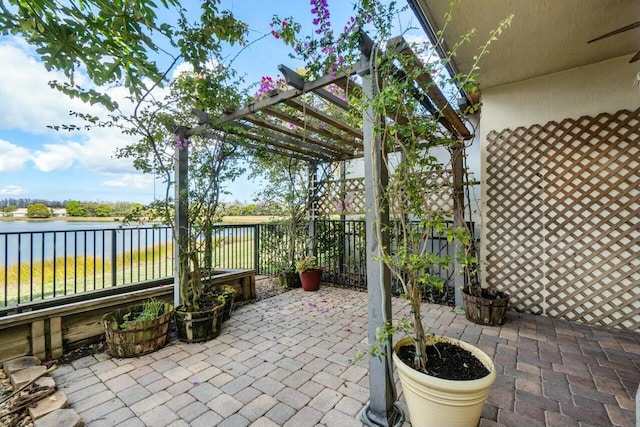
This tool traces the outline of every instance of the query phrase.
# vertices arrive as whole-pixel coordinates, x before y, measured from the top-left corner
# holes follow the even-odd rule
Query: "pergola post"
[[[464,212],[465,208],[464,197],[464,170],[463,159],[465,147],[463,141],[458,141],[451,150],[451,155],[453,175],[453,219],[455,227],[464,226],[465,222]],[[455,304],[458,308],[463,306],[462,290],[465,283],[465,279],[464,274],[454,274],[454,288]],[[454,242],[454,267],[455,271],[463,271],[462,266],[458,260],[457,254],[462,251],[462,245],[457,238]]]
[[[377,342],[376,329],[385,326],[385,322],[391,322],[391,274],[389,269],[380,258],[382,254],[381,247],[389,247],[389,232],[386,226],[389,222],[389,212],[388,203],[382,198],[377,197],[388,184],[388,170],[382,156],[386,155],[380,136],[375,129],[380,120],[370,102],[364,102],[368,106],[363,114],[363,133],[365,180],[367,292],[368,298],[368,345],[380,345],[385,356],[380,357],[369,354],[369,390],[370,398],[368,403],[361,412],[361,421],[370,426],[388,426],[401,425],[404,418],[403,413],[395,403],[397,396],[393,379],[392,350],[391,336],[384,342]],[[372,72],[363,76],[362,88],[365,99],[373,99],[377,93],[377,83],[374,79],[375,73]],[[378,228],[382,231],[379,235]]]
[[[318,196],[317,193],[318,189],[317,180],[317,163],[311,161],[308,166],[308,198],[307,202],[308,208],[308,234],[309,240],[308,255],[317,256],[317,231],[316,233],[317,225],[317,200]]]
[[[175,176],[175,232],[174,240],[178,243],[174,249],[174,307],[180,306],[180,286],[181,280],[188,280],[180,276],[180,272],[189,270],[186,268],[181,268],[181,264],[188,264],[188,258],[182,254],[182,248],[186,247],[188,236],[188,145],[185,144],[184,148],[180,148],[176,147],[175,152],[174,174]],[[179,129],[178,136],[182,140],[186,140],[186,136],[183,136]]]

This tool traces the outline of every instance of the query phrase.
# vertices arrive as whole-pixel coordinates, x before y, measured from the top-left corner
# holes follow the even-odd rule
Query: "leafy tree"
[[[281,269],[287,269],[294,272],[295,262],[306,250],[309,246],[307,228],[307,216],[310,206],[313,201],[310,197],[310,185],[308,174],[308,162],[301,160],[264,152],[253,153],[252,162],[252,177],[260,176],[265,180],[265,184],[258,194],[258,198],[264,204],[276,205],[280,207],[281,214],[286,217],[289,228],[287,239],[288,244],[287,253],[278,263]],[[320,170],[321,174],[320,181],[326,178],[330,173],[332,165],[324,164]]]
[[[8,205],[2,209],[6,213],[10,213],[15,211],[19,208],[17,206],[13,205]]]
[[[147,90],[147,79],[159,85],[166,80],[167,70],[160,69],[158,64],[168,61],[171,67],[181,59],[198,67],[206,63],[211,52],[218,51],[224,42],[242,42],[247,26],[235,19],[230,12],[218,10],[220,0],[205,0],[199,4],[201,13],[199,21],[193,23],[187,18],[189,14],[179,0],[160,0],[159,5],[153,0],[120,1],[106,0],[81,0],[73,2],[61,2],[46,0],[8,0],[0,3],[0,35],[14,34],[22,37],[31,45],[35,47],[47,70],[60,70],[69,78],[67,82],[54,81],[49,84],[71,97],[80,97],[83,101],[93,103],[99,102],[114,110],[118,106],[99,87],[122,85],[134,96],[142,96]],[[97,88],[83,88],[76,85],[74,75],[79,71],[84,72]],[[161,22],[160,15],[175,18],[170,22]],[[158,56],[160,51],[165,58]]]
[[[27,207],[27,216],[30,218],[48,218],[51,216],[51,212],[47,206],[41,203],[35,203]]]
[[[111,206],[107,204],[98,204],[95,208],[95,216],[98,217],[108,217],[113,216],[113,210]]]
[[[83,217],[87,216],[87,214],[86,210],[83,206],[79,201],[72,200],[67,203],[66,206],[67,215],[74,217]]]

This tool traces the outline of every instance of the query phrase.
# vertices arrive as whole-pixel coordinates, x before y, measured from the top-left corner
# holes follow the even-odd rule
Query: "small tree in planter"
[[[317,196],[309,178],[309,162],[299,159],[291,158],[263,152],[253,154],[253,175],[266,178],[265,186],[259,192],[258,197],[265,202],[277,204],[281,206],[286,218],[288,233],[283,239],[286,243],[286,254],[276,254],[277,275],[290,287],[299,287],[300,285],[295,267],[296,262],[302,254],[309,252],[313,242],[308,242],[309,211]],[[318,180],[322,183],[331,172],[332,165],[325,165],[321,166]]]
[[[275,203],[281,206],[285,215],[288,232],[284,239],[286,246],[285,254],[277,254],[277,275],[283,277],[288,287],[295,287],[300,286],[295,279],[295,262],[299,254],[306,251],[306,236],[308,227],[309,187],[305,162],[301,160],[263,152],[253,154],[253,177],[260,176],[267,179],[264,186],[258,193],[258,198],[265,202]]]
[[[436,82],[449,82],[473,91],[477,62],[473,65],[470,76],[455,76],[455,81],[443,75],[446,63],[430,64],[427,69],[415,62],[417,57],[428,58],[435,55],[435,49],[420,50],[409,46],[397,39],[387,44],[393,10],[383,7],[378,2],[360,1],[355,8],[364,22],[352,19],[346,30],[352,30],[371,21],[377,32],[375,36],[387,46],[384,50],[374,46],[370,61],[373,82],[376,86],[373,98],[363,100],[374,111],[374,133],[381,139],[386,169],[393,172],[390,185],[375,194],[376,231],[378,242],[384,242],[383,234],[389,232],[395,235],[394,246],[380,248],[382,260],[401,284],[409,307],[409,316],[394,325],[388,324],[377,332],[381,347],[374,345],[373,349],[387,358],[380,348],[387,348],[393,332],[404,330],[410,335],[396,344],[393,357],[400,376],[413,425],[475,425],[479,419],[483,404],[496,375],[492,360],[480,350],[463,342],[429,335],[421,313],[423,286],[441,287],[444,280],[435,273],[439,268],[453,268],[454,257],[429,251],[429,241],[434,235],[444,237],[450,242],[457,241],[465,248],[469,248],[471,237],[466,226],[446,223],[451,217],[446,211],[432,208],[431,197],[443,194],[440,183],[429,184],[428,176],[446,173],[446,165],[433,154],[433,147],[443,147],[454,153],[462,153],[463,137],[452,127],[443,126],[440,120],[443,111],[428,111],[421,96],[416,96],[415,80],[420,79],[422,91],[436,91]],[[281,25],[277,34],[292,45],[318,74],[335,73],[346,58],[354,58],[353,41],[359,38],[354,30],[335,36],[330,27],[326,3],[317,2],[314,8],[320,38],[296,41],[296,27],[287,20],[274,19],[274,25],[286,21],[288,25]],[[441,355],[451,350],[456,358],[447,357],[443,368],[455,368],[453,373],[439,371],[433,362],[446,359]],[[476,261],[470,253],[457,255],[467,269],[475,268]],[[380,213],[388,208],[396,223],[386,230]],[[492,34],[477,59],[486,53],[488,46],[510,21],[506,20]],[[400,116],[405,120],[386,121],[378,118]],[[440,402],[453,402],[441,408]],[[363,153],[374,158],[378,153]],[[439,392],[449,388],[449,395]],[[461,44],[471,35],[462,37]]]
[[[48,69],[62,70],[70,82],[51,82],[52,86],[71,97],[77,97],[92,104],[101,103],[112,113],[108,122],[86,113],[74,113],[92,127],[117,126],[126,134],[139,137],[140,141],[120,151],[119,156],[133,158],[136,169],[145,172],[164,175],[167,185],[171,184],[173,145],[176,123],[188,123],[189,107],[224,107],[233,95],[229,71],[222,66],[222,44],[242,43],[247,31],[246,25],[235,18],[231,12],[219,9],[219,0],[206,1],[199,5],[199,19],[192,22],[193,16],[176,0],[162,1],[160,6],[145,0],[126,4],[91,0],[76,3],[38,2],[23,3],[10,8],[2,7],[0,15],[4,31],[22,35],[36,47]],[[202,222],[191,227],[192,236],[209,235],[216,213],[219,182],[229,177],[229,147],[225,135],[214,137],[218,143],[201,163],[201,175],[207,194],[198,204],[203,210],[197,216]],[[210,243],[202,259],[196,253],[200,237],[179,242],[182,258],[181,266],[192,266],[180,273],[181,293],[185,307],[198,308],[201,288],[197,286],[200,262],[210,266]],[[193,66],[196,72],[188,78],[174,83],[168,96],[162,89],[175,65],[182,61]],[[162,218],[173,224],[168,189],[163,207],[163,202],[153,204],[154,218]],[[79,70],[92,84],[89,89],[74,84],[74,74]],[[206,172],[216,173],[216,158],[228,159],[222,162],[221,178],[207,179]],[[130,102],[116,103],[107,91],[127,94]],[[73,130],[82,129],[75,124],[52,127]],[[158,15],[171,16],[170,23],[159,20]],[[126,91],[110,91],[118,86]],[[185,199],[193,197],[193,193],[184,195]],[[164,70],[157,64],[168,64]],[[178,144],[187,144],[183,138]],[[163,10],[170,13],[157,14]]]
[[[192,27],[184,21],[180,21],[185,33],[198,39],[196,43],[199,62],[193,63],[194,70],[181,73],[170,82],[169,90],[153,97],[151,93],[155,86],[137,100],[133,115],[120,114],[114,117],[113,124],[140,138],[138,142],[130,145],[119,151],[119,156],[133,159],[134,166],[139,170],[162,178],[166,185],[164,197],[147,206],[151,216],[171,225],[178,253],[177,274],[181,306],[175,308],[179,339],[187,341],[204,341],[219,334],[225,298],[217,298],[221,292],[205,288],[203,280],[211,277],[213,273],[212,257],[215,244],[212,234],[214,224],[219,221],[219,200],[225,182],[231,181],[243,171],[239,163],[243,154],[237,136],[221,131],[211,131],[201,136],[189,139],[184,134],[185,126],[197,126],[197,119],[191,112],[204,110],[221,116],[225,110],[239,104],[243,94],[236,89],[237,85],[233,71],[222,64],[221,42],[242,42],[247,27],[227,12],[218,12],[215,7],[211,12],[207,7],[199,27]],[[179,170],[188,170],[189,180],[185,187],[175,185]],[[176,214],[186,219],[186,229],[177,224]],[[172,198],[171,188],[178,188]],[[181,209],[175,211],[176,201]]]
[[[189,123],[194,120],[190,112],[191,108],[203,107],[202,102],[220,106],[238,103],[240,95],[233,87],[223,83],[229,76],[228,71],[219,65],[199,72],[183,73],[172,82],[169,96],[162,100],[162,105],[153,102],[142,108],[137,121],[138,131],[145,133],[145,138],[121,151],[122,156],[134,158],[134,164],[141,170],[163,176],[166,184],[165,198],[151,205],[152,215],[171,225],[179,253],[178,272],[181,305],[175,309],[178,326],[178,337],[182,340],[191,342],[207,340],[219,334],[225,298],[217,298],[221,291],[204,288],[204,283],[213,276],[212,258],[215,244],[221,242],[213,240],[213,225],[220,220],[220,198],[223,183],[231,181],[241,174],[242,170],[239,162],[243,154],[236,143],[238,137],[222,132],[209,132],[206,136],[189,139],[181,135],[175,136],[176,123]],[[175,197],[170,197],[171,188],[175,185],[174,164],[180,167],[188,165],[189,177],[187,188],[175,191]],[[174,201],[178,201],[186,218],[187,228],[178,230]],[[194,93],[198,94],[195,103],[192,97]]]

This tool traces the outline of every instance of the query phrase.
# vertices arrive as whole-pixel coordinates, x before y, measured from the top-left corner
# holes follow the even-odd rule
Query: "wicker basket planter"
[[[153,352],[164,346],[167,341],[169,328],[174,308],[172,304],[165,303],[162,308],[161,315],[155,319],[134,321],[127,321],[124,329],[121,328],[127,316],[133,318],[142,311],[142,305],[137,305],[116,310],[103,315],[103,322],[109,354],[113,357],[122,358],[135,357]]]
[[[223,309],[223,313],[222,320],[223,322],[230,319],[234,304],[236,291],[231,288],[221,294],[225,300],[225,304]]]
[[[483,290],[482,296],[478,297],[468,294],[464,289],[462,294],[466,318],[472,322],[483,325],[496,326],[503,325],[505,321],[505,317],[509,302],[509,295],[505,293],[497,291],[494,295]]]

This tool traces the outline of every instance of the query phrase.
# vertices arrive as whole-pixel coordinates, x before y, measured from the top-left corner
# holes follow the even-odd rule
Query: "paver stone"
[[[29,414],[33,420],[39,419],[46,415],[55,411],[59,409],[63,409],[68,407],[67,400],[65,393],[61,391],[57,391],[49,396],[45,397],[37,402],[36,407],[29,407]]]
[[[39,419],[35,420],[34,427],[83,427],[84,423],[75,410],[71,409],[58,409],[46,415]]]
[[[45,374],[47,370],[46,366],[41,365],[39,366],[32,366],[13,373],[10,377],[11,384],[15,390]]]
[[[25,356],[7,361],[3,363],[3,369],[9,378],[13,373],[26,369],[30,367],[37,366],[41,365],[41,361],[37,357],[33,356]]]

